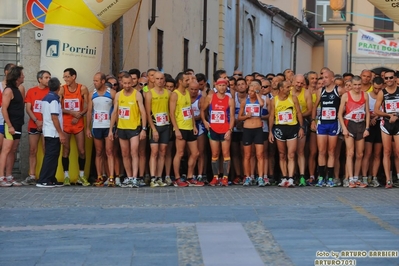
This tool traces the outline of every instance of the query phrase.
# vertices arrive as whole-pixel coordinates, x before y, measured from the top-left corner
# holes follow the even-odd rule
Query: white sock
[[[82,177],[84,176],[84,171],[79,171],[79,176]]]
[[[264,178],[268,178],[268,175],[265,174],[263,177]]]
[[[69,177],[69,171],[64,171],[64,177]]]

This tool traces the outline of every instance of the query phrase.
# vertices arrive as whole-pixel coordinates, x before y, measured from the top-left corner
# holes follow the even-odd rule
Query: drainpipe
[[[149,31],[155,22],[156,20],[156,0],[152,0],[152,2],[151,17],[148,21],[148,25]]]
[[[240,43],[240,0],[237,0],[236,7],[236,16],[235,37],[235,63],[234,70],[238,69],[239,67],[239,61]]]
[[[353,39],[353,34],[350,34],[349,37],[349,55],[348,66],[347,68],[349,73],[351,73],[352,63],[352,57]],[[354,1],[355,0],[351,0],[351,11],[350,22],[353,22],[353,13],[354,7],[353,9]],[[352,27],[349,28],[352,30]]]
[[[207,42],[207,0],[203,0],[203,36],[203,40],[201,45],[200,46],[200,52],[202,52],[204,48],[205,49]]]
[[[297,39],[298,35],[302,32],[302,28],[299,27],[295,34],[294,34],[292,38],[292,42],[294,46],[293,47],[293,62],[292,71],[293,69],[294,73],[296,73],[296,69],[297,53]]]

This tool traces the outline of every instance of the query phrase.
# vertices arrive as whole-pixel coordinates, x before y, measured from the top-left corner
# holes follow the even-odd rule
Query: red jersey
[[[217,93],[213,93],[211,103],[209,107],[209,118],[210,128],[217,133],[222,134],[226,133],[229,129],[230,115],[229,101],[230,97],[226,94],[223,99],[218,98]]]
[[[64,96],[62,100],[62,108],[66,110],[81,112],[83,109],[84,105],[83,97],[81,91],[82,84],[77,84],[77,89],[73,92],[69,91],[68,85],[63,85],[64,91]],[[76,125],[71,124],[74,117],[72,115],[63,113],[63,121],[64,131],[71,134],[75,134],[80,132],[84,127],[84,120],[82,116],[79,120]]]
[[[350,92],[346,93],[348,94],[348,98],[345,109],[345,117],[344,115],[345,124],[347,125],[349,120],[357,123],[362,122],[365,120],[366,109],[365,106],[365,92],[361,91],[361,97],[359,101],[355,101],[352,97]]]
[[[25,99],[25,103],[30,103],[31,105],[31,109],[35,116],[37,120],[41,121],[43,120],[41,110],[41,106],[42,106],[41,102],[44,97],[45,96],[49,93],[49,89],[48,87],[41,89],[41,88],[37,86],[32,88],[31,88],[27,91]],[[37,128],[37,127],[34,121],[30,118],[28,124],[28,129],[33,128]]]

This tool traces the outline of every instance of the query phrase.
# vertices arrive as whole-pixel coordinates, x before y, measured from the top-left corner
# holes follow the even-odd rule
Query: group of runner
[[[84,186],[91,185],[84,173],[86,159],[85,146],[85,136],[93,139],[95,151],[95,162],[97,178],[93,185],[104,186],[138,187],[145,184],[145,174],[150,176],[148,182],[151,187],[160,187],[174,185],[179,187],[212,185],[227,186],[231,183],[236,184],[265,186],[274,184],[283,187],[305,186],[309,185],[333,187],[337,186],[354,187],[381,186],[378,177],[383,146],[383,162],[386,188],[392,188],[391,153],[395,153],[395,165],[399,166],[399,92],[394,70],[376,74],[369,70],[363,70],[358,77],[350,73],[336,75],[328,68],[321,69],[320,73],[311,71],[303,75],[294,73],[289,69],[277,75],[254,73],[245,76],[237,69],[230,78],[224,70],[218,70],[213,74],[214,86],[210,86],[204,74],[196,74],[190,69],[180,73],[175,78],[154,69],[142,73],[138,70],[120,71],[117,77],[98,72],[93,77],[94,90],[90,92],[87,87],[76,82],[77,74],[73,68],[66,68],[63,77],[65,83],[58,92],[62,108],[64,134],[62,160],[64,175],[63,185],[70,185],[69,166],[70,138],[74,134],[78,152],[79,175],[76,181]],[[30,149],[29,176],[21,183],[25,185],[35,184],[36,154],[43,123],[41,111],[41,100],[49,92],[47,84],[52,74],[47,71],[40,71],[37,76],[39,85],[28,90],[24,101],[29,120],[28,128]],[[14,140],[17,133],[13,132],[7,113],[13,112],[3,100],[3,113],[5,120],[5,140],[9,134]],[[5,176],[0,178],[2,186],[21,185],[4,169]],[[346,145],[346,158],[342,180],[340,174],[341,143]],[[21,83],[9,86],[7,68],[6,77],[2,84],[4,98],[10,87],[18,87]],[[213,178],[207,178],[208,154]],[[10,148],[5,158],[11,157],[13,144]],[[277,156],[279,168],[274,167]]]

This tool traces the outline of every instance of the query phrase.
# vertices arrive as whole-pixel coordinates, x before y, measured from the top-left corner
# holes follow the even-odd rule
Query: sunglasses
[[[118,83],[111,83],[112,86],[118,86]]]
[[[394,76],[390,76],[388,77],[384,77],[385,80],[394,79]]]
[[[140,86],[146,86],[148,84],[146,83],[139,83]]]
[[[262,88],[269,88],[271,86],[267,85],[266,86],[262,86]]]

